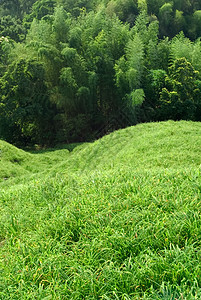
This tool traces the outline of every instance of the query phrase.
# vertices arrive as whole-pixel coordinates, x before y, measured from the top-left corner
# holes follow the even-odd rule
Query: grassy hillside
[[[60,162],[64,161],[68,157],[69,151],[68,149],[62,149],[55,151],[52,149],[45,151],[41,151],[30,153],[24,151],[15,147],[4,141],[0,141],[0,186],[3,188],[6,184],[6,186],[29,181],[32,176],[33,179],[36,173],[46,173],[53,167]]]
[[[25,152],[1,141],[1,157],[0,166],[1,174],[0,207],[1,211],[0,228],[0,272],[0,299],[201,299],[201,249],[201,237],[200,233],[201,223],[200,213],[201,209],[201,180],[200,176],[201,154],[201,124],[190,122],[170,122],[144,124],[117,131],[93,143],[80,145],[70,152],[66,149],[34,154]],[[10,170],[7,175],[3,171]],[[4,176],[10,178],[5,181]]]
[[[186,122],[174,122],[171,121],[167,122],[143,124],[117,131],[89,145],[80,151],[79,146],[72,155],[69,167],[73,167],[75,170],[86,169],[86,171],[103,169],[106,170],[118,168],[122,167],[124,169],[129,167],[141,170],[146,169],[161,167],[164,168],[181,168],[199,165],[201,164],[200,150],[201,144],[200,134],[201,130],[200,123]]]

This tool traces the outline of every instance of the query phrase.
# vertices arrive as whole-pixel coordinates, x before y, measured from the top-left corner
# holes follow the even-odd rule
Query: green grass
[[[4,142],[0,143],[1,152],[0,171],[0,216],[0,299],[165,299],[201,299],[201,154],[201,124],[190,122],[168,122],[143,124],[117,131],[93,143],[79,145],[69,152],[67,149],[34,153],[27,153]]]
[[[11,185],[18,183],[23,184],[21,183],[29,182],[32,177],[34,179],[37,173],[40,173],[40,176],[44,175],[56,165],[66,160],[70,152],[66,147],[63,149],[59,149],[55,150],[51,149],[45,151],[40,151],[29,153],[15,147],[5,142],[0,140],[0,187],[2,188],[6,186]]]

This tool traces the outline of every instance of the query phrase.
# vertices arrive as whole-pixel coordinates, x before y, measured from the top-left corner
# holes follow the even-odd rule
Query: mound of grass
[[[4,141],[0,141],[0,184],[2,187],[15,184],[16,183],[26,182],[30,180],[30,178],[36,175],[36,173],[46,173],[53,167],[58,163],[66,159],[67,155],[68,157],[69,150],[65,149],[60,149],[56,151],[51,150],[45,151],[41,151],[33,153],[29,153],[22,150]]]
[[[46,162],[52,158],[51,169],[46,163],[47,171],[38,171],[29,182],[19,185],[2,188],[0,194],[1,223],[0,252],[1,256],[0,299],[154,299],[201,299],[201,233],[201,200],[200,153],[201,137],[201,124],[190,122],[165,122],[140,125],[115,132],[93,143],[78,146],[70,154],[62,150],[34,155],[37,162]]]
[[[201,132],[201,127],[199,123],[181,122],[177,123],[169,121],[167,122],[144,124],[117,131],[103,138],[85,149],[84,153],[82,153],[82,159],[88,170],[88,166],[95,168],[99,167],[106,169],[122,166],[123,167],[131,166],[133,168],[137,168],[142,169],[142,167],[148,169],[156,167],[169,168],[187,167],[201,164],[201,158],[200,154],[201,142],[200,136]]]
[[[200,154],[201,144],[201,128],[200,123],[196,123],[183,121],[179,122],[168,121],[168,122],[141,124],[136,126],[116,131],[91,144],[84,144],[74,149],[70,154],[67,160],[55,167],[55,172],[77,172],[83,175],[83,173],[98,172],[103,170],[107,171],[122,168],[124,169],[129,168],[140,171],[142,170],[152,170],[164,168],[169,168],[180,169],[198,166],[201,164],[201,158]]]
[[[19,176],[26,173],[26,171],[23,167],[24,163],[30,159],[30,154],[23,151],[3,141],[0,141],[0,179],[6,180],[14,176]]]

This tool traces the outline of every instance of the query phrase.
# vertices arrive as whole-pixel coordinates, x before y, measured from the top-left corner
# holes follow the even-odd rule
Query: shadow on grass
[[[77,147],[83,144],[84,143],[73,143],[71,144],[60,144],[53,146],[55,147],[49,148],[42,148],[38,145],[33,146],[35,147],[29,148],[24,148],[23,150],[28,152],[32,154],[38,154],[51,152],[59,150],[63,150],[65,149],[69,151],[70,152],[71,152]]]

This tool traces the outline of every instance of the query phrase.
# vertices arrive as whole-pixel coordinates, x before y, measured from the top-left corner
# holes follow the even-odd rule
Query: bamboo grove
[[[185,0],[101,0],[97,1],[93,0],[28,0],[2,0],[0,6],[0,138],[18,145],[31,145],[35,144],[48,145],[88,141],[94,139],[114,130],[142,122],[158,121],[170,119],[201,121],[201,1]]]

